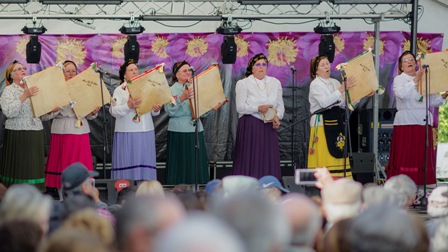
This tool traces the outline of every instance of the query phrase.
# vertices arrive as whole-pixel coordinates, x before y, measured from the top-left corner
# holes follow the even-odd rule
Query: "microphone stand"
[[[293,67],[291,67],[292,75],[292,122],[295,122],[296,116],[295,97],[296,86],[295,83],[295,77],[296,69]],[[292,124],[291,131],[291,152],[292,166],[295,170],[295,155],[294,142],[295,124]]]
[[[344,164],[343,171],[344,177],[346,177],[347,165],[347,158],[348,146],[349,142],[348,139],[350,138],[349,121],[349,117],[348,98],[347,77],[344,70],[342,70],[341,73],[342,79],[342,83],[344,86],[345,92],[344,90],[345,100],[344,98],[345,104],[344,133],[345,138],[344,141],[344,148],[343,152]],[[350,145],[350,157],[352,157],[352,150]]]
[[[103,168],[102,166],[103,172],[103,178],[106,179],[106,153],[109,153],[107,136],[107,126],[106,111],[105,106],[103,89],[104,75],[105,72],[102,69],[98,68],[96,70],[99,74],[100,78],[100,82],[101,100],[102,104],[103,120],[103,128],[102,132],[103,144]]]
[[[428,153],[427,153],[429,146],[429,137],[428,133],[429,125],[429,96],[428,87],[429,89],[428,81],[429,83],[428,68],[430,66],[426,66],[425,69],[425,81],[426,79],[425,88],[425,112],[426,110],[425,117],[425,144],[424,155],[423,178],[423,196],[421,199],[421,204],[422,208],[426,209],[427,203],[427,199],[426,195],[427,191],[427,167]]]
[[[198,102],[198,87],[197,80],[195,80],[195,69],[192,67],[190,67],[192,74],[193,96],[194,100],[193,105],[195,113],[194,117],[195,135],[195,166],[194,187],[194,191],[197,192],[199,191],[198,181],[199,177],[199,152],[200,148],[199,133],[199,124],[200,120],[198,116],[198,110],[199,106]]]

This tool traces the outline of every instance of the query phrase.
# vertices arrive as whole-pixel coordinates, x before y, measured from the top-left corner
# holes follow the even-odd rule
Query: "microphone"
[[[99,67],[100,68],[96,68],[95,71],[95,72],[100,73],[105,75],[109,75],[109,73],[104,70],[103,69]]]
[[[297,69],[293,66],[290,66],[290,68],[294,73],[296,70]]]
[[[191,65],[188,69],[193,72],[195,72],[195,68],[192,66]]]
[[[341,75],[344,80],[347,79],[347,75],[346,74],[345,69],[344,69],[341,67],[339,71],[340,71]]]
[[[425,69],[429,68],[429,65],[425,64],[422,64],[422,69]]]
[[[338,100],[337,101],[330,105],[326,107],[319,109],[312,113],[313,115],[316,114],[320,114],[325,111],[329,109],[335,105],[336,105],[341,102]]]

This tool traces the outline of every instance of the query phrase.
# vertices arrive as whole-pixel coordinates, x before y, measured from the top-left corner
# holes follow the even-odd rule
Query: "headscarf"
[[[67,65],[72,64],[75,66],[76,72],[78,70],[77,67],[76,63],[70,60],[67,60],[63,62],[63,66],[66,67]]]
[[[406,51],[399,57],[398,66],[398,73],[401,74],[403,72],[402,67],[402,58],[407,55],[412,55],[413,58],[417,65],[417,61],[416,58],[412,52],[410,51]]]
[[[119,77],[122,84],[124,81],[124,76],[126,72],[127,67],[132,64],[135,64],[135,61],[132,59],[130,59],[130,60],[124,63],[120,66],[119,73]]]
[[[12,78],[14,71],[13,71],[16,64],[22,64],[16,60],[14,60],[12,64],[6,69],[5,77],[6,85],[7,86],[11,85],[13,82],[13,78]]]
[[[179,71],[182,66],[186,65],[190,65],[189,63],[184,60],[185,61],[177,62],[173,65],[172,72],[173,70],[172,75],[172,84],[176,83],[177,81],[178,83],[178,80],[176,76],[177,72]]]
[[[259,60],[264,59],[268,65],[268,60],[266,56],[264,54],[260,53],[251,58],[247,66],[246,70],[245,77],[252,75],[252,69],[255,63]]]
[[[310,76],[313,81],[316,78],[317,74],[318,67],[321,60],[326,59],[328,59],[327,56],[317,56],[313,58],[312,59],[310,62]]]

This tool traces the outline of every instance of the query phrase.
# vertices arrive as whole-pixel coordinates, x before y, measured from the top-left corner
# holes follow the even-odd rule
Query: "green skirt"
[[[195,165],[196,161],[195,156],[195,133],[184,133],[168,131],[167,153],[166,170],[166,183],[170,185],[187,184],[194,184],[195,180]],[[203,132],[199,132],[199,154],[198,177],[198,184],[206,184],[209,180],[209,171],[207,154],[204,141]]]
[[[14,184],[19,184],[23,183],[28,184],[33,184],[41,190],[45,190],[45,177],[44,173],[45,169],[44,162],[44,131],[8,130],[6,128],[5,133],[3,149],[3,156],[0,169],[0,180],[7,186]]]

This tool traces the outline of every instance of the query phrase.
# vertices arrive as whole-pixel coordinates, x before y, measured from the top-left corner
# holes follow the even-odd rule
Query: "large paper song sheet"
[[[100,107],[103,105],[101,92],[100,79],[99,73],[95,72],[94,68],[97,66],[94,62],[90,67],[71,79],[66,82],[70,95],[71,99],[74,103],[73,109],[78,120],[83,118],[92,112],[96,107]],[[104,83],[102,83],[103,96],[104,100],[104,104],[110,103],[111,99],[110,93]]]
[[[169,86],[168,82],[164,73],[164,69],[163,65],[161,65],[146,71],[142,74],[136,77],[127,83],[127,87],[132,98],[140,98],[142,101],[141,105],[136,109],[137,115],[142,115],[152,110],[154,105],[157,104],[162,105],[172,100],[172,95]]]
[[[193,119],[201,116],[210,110],[221,102],[222,103],[227,102],[222,85],[219,69],[219,65],[213,65],[198,75],[194,78],[194,82],[196,86],[197,95],[198,99],[197,106],[198,104],[198,113],[196,114],[194,103],[197,100],[193,99],[190,100],[190,106],[192,114]],[[192,85],[189,86],[192,87]]]
[[[373,55],[371,51],[368,51],[352,59],[342,66],[346,73],[347,79],[354,77],[355,79],[355,86],[351,87],[348,91],[350,96],[350,102],[352,103],[357,101],[372,93],[372,91],[378,90],[379,86],[377,74],[375,68],[373,59]]]
[[[429,89],[429,94],[435,94],[446,91],[448,90],[448,54],[447,50],[442,52],[430,53],[423,56],[421,60],[421,66],[428,65]],[[425,94],[426,86],[426,79],[424,74],[421,81],[420,86],[421,88],[419,89],[421,94]]]
[[[45,114],[50,112],[58,106],[62,107],[70,103],[70,99],[69,92],[66,85],[65,79],[62,68],[59,66],[53,66],[32,75],[26,78],[26,83],[29,88],[35,86],[39,87],[39,91],[35,96],[30,97],[33,110],[34,117],[39,117]]]

